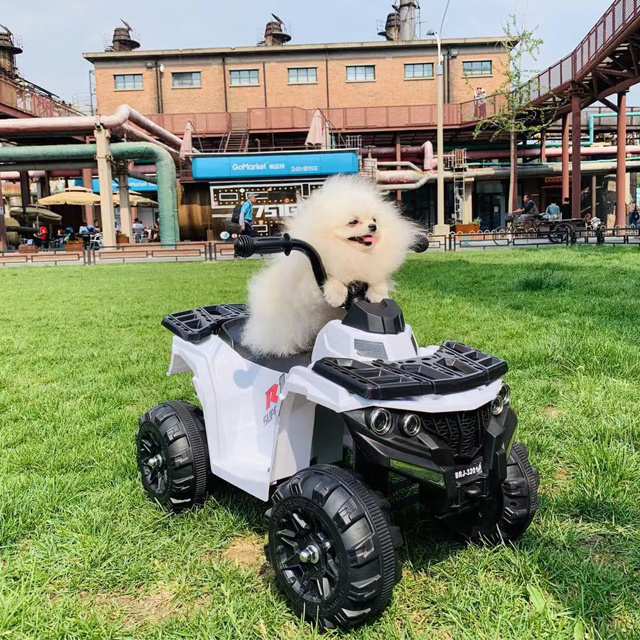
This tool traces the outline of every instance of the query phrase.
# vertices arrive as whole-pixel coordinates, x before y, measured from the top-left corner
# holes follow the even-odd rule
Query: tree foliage
[[[537,70],[525,68],[525,63],[531,60],[536,62],[543,40],[536,36],[537,27],[532,29],[520,24],[516,15],[512,13],[503,27],[504,37],[500,46],[507,55],[504,73],[504,81],[495,93],[496,106],[495,111],[478,122],[475,133],[476,138],[484,129],[493,132],[492,138],[500,137],[504,134],[515,134],[519,138],[523,137],[531,138],[545,130],[555,118],[555,109],[547,106],[536,106],[532,104],[534,98],[532,77],[537,74]]]

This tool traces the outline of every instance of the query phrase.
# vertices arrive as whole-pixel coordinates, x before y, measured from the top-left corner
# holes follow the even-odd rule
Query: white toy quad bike
[[[202,503],[212,482],[219,478],[272,505],[267,512],[268,536],[267,554],[279,585],[297,612],[326,627],[351,628],[372,619],[386,607],[402,572],[397,551],[403,541],[398,527],[391,525],[389,501],[372,488],[389,490],[388,473],[399,475],[402,484],[418,483],[420,500],[431,514],[458,535],[470,540],[492,544],[518,539],[528,527],[538,506],[538,477],[522,444],[512,444],[517,419],[510,406],[510,389],[501,379],[508,369],[505,361],[455,342],[420,349],[397,304],[388,299],[376,305],[366,301],[366,284],[352,284],[344,319],[329,322],[318,334],[313,351],[287,358],[260,358],[242,346],[241,337],[247,314],[244,304],[218,304],[165,317],[162,324],[175,334],[169,374],[191,371],[202,409],[183,402],[166,402],[143,414],[137,436],[137,459],[145,490],[152,499],[175,513]],[[242,257],[299,251],[307,255],[320,289],[327,276],[319,256],[309,244],[285,237],[238,238],[235,253]],[[351,450],[352,469],[344,468],[344,445]]]

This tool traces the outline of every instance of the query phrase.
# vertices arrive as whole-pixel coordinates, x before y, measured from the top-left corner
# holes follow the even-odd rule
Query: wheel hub
[[[145,464],[152,469],[154,469],[158,468],[162,465],[163,461],[163,458],[161,454],[158,454],[148,459]]]
[[[333,593],[339,578],[339,561],[336,549],[317,516],[306,510],[299,509],[287,513],[280,519],[280,526],[276,534],[276,543],[275,547],[277,564],[286,581],[297,594],[309,602],[317,603],[327,600]]]
[[[314,545],[309,545],[308,547],[302,550],[299,554],[299,558],[302,563],[308,563],[317,564],[320,559],[320,550]]]
[[[167,487],[167,472],[161,443],[154,432],[149,431],[140,439],[138,455],[144,483],[148,486],[151,491],[156,494],[163,494]]]

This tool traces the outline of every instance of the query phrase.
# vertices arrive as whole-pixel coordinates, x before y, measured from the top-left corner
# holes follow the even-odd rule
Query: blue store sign
[[[140,179],[128,177],[129,190],[140,192],[157,192],[157,185]],[[98,178],[92,178],[92,191],[95,193],[100,193],[99,182]],[[118,192],[119,188],[118,181],[114,178],[112,182],[114,192]],[[83,186],[82,179],[76,179],[75,184],[78,186]]]
[[[260,154],[250,155],[194,157],[192,164],[192,173],[194,179],[204,180],[238,178],[238,179],[326,176],[342,173],[355,174],[359,169],[357,153],[341,151],[342,152],[317,152],[282,154]]]

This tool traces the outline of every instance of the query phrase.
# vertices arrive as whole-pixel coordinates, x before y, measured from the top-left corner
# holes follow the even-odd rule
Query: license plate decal
[[[482,473],[482,465],[483,464],[479,463],[467,468],[459,470],[455,472],[455,480],[463,480],[472,476],[478,475]]]

